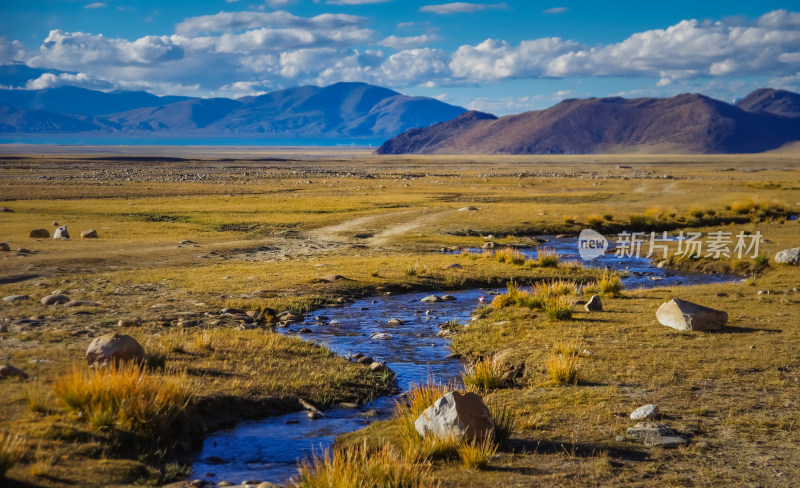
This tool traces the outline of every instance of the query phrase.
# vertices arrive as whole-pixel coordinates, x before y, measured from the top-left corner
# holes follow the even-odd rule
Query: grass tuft
[[[480,391],[489,391],[500,388],[505,385],[502,379],[503,372],[500,363],[495,357],[483,359],[468,367],[462,375],[462,379],[465,386],[469,389]]]
[[[526,260],[525,256],[522,252],[517,249],[509,247],[505,247],[495,252],[495,258],[498,262],[512,264],[516,265],[520,265],[524,264]]]
[[[577,384],[578,380],[578,364],[580,357],[574,350],[564,351],[563,345],[556,344],[545,362],[545,367],[554,385]]]
[[[0,431],[0,478],[4,477],[5,474],[16,462],[21,457],[22,453],[21,447],[23,442],[22,436],[18,434],[12,434],[8,432]]]
[[[572,318],[574,301],[572,296],[559,295],[554,297],[548,297],[543,304],[543,310],[551,320],[557,321],[564,320],[568,320]]]
[[[559,263],[559,257],[554,249],[544,248],[537,248],[537,258],[531,261],[534,266],[543,267],[557,267]]]
[[[465,442],[458,446],[457,451],[464,465],[467,469],[474,470],[483,469],[487,467],[489,463],[496,453],[498,445],[488,436],[481,440],[476,440],[472,442]]]
[[[376,451],[369,451],[365,445],[340,449],[335,449],[301,462],[298,476],[293,482],[293,486],[301,488],[348,488],[353,487],[424,488],[437,486],[430,475],[431,468],[428,463],[411,461],[402,457],[394,450],[386,446]]]
[[[94,429],[109,428],[129,431],[147,438],[157,439],[168,430],[187,406],[193,394],[184,386],[185,382],[149,373],[135,365],[127,364],[122,366],[70,372],[55,381],[54,388],[56,395],[69,410],[78,414],[87,421]]]

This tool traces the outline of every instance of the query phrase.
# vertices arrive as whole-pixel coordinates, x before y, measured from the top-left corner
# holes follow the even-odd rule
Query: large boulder
[[[122,362],[132,361],[141,362],[145,359],[144,348],[133,338],[127,335],[119,334],[107,334],[96,338],[91,342],[87,349],[86,354],[87,361],[90,366],[104,366],[110,363],[118,365]]]
[[[440,398],[423,412],[415,422],[415,427],[418,433],[424,437],[431,435],[440,438],[445,438],[451,436],[462,436],[467,440],[481,440],[488,437],[493,439],[495,426],[492,418],[480,395],[470,392],[463,394],[453,391]]]
[[[655,315],[661,324],[679,330],[708,331],[706,330],[720,330],[726,325],[728,318],[727,312],[717,310],[676,298],[673,299],[661,305]]]
[[[55,230],[53,235],[53,239],[68,239],[70,238],[67,226],[60,226]]]
[[[598,312],[603,311],[603,307],[602,302],[599,296],[596,294],[593,295],[585,306],[585,310],[589,312]]]
[[[13,366],[6,364],[0,366],[0,379],[7,378],[13,378],[26,379],[28,378],[28,374],[21,370]]]
[[[783,250],[777,253],[775,257],[775,262],[780,263],[792,265],[800,265],[800,247],[795,248]]]
[[[57,294],[52,294],[42,298],[40,301],[41,304],[47,306],[62,304],[68,303],[71,300],[66,295],[55,293]]]
[[[50,234],[48,230],[46,229],[33,229],[30,233],[29,237],[32,238],[50,238]]]

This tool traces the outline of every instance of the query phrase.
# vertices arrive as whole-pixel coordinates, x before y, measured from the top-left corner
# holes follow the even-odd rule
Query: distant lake
[[[95,136],[63,135],[4,134],[0,136],[0,144],[66,145],[71,146],[239,146],[260,146],[271,147],[275,146],[320,147],[378,147],[387,139],[381,138],[377,139],[363,138],[343,139],[321,138],[273,138],[223,137],[219,138],[209,137],[179,137],[153,136],[146,137],[132,136]]]

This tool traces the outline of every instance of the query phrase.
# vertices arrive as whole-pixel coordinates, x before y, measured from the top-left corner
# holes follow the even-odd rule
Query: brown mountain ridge
[[[782,90],[761,89],[745,97],[736,106],[698,94],[684,94],[669,98],[598,98],[565,100],[549,109],[499,117],[474,111],[464,113],[454,119],[420,129],[412,129],[387,141],[378,150],[378,154],[400,154],[409,153],[432,154],[575,154],[632,152],[667,153],[754,153],[774,149],[800,139],[800,95]]]

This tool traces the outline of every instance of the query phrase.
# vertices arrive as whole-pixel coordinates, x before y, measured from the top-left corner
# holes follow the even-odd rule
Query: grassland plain
[[[377,157],[364,152],[238,151],[233,156],[215,150],[154,152],[141,154],[7,155],[0,162],[0,205],[14,211],[0,213],[0,241],[7,241],[12,251],[0,253],[0,295],[29,295],[32,299],[1,304],[0,361],[26,370],[29,379],[1,379],[0,426],[15,462],[6,475],[19,486],[122,486],[134,483],[159,484],[186,475],[181,459],[201,430],[189,421],[150,450],[138,448],[124,427],[75,416],[56,396],[53,386],[68,372],[85,372],[82,354],[93,336],[118,330],[119,319],[140,325],[124,329],[143,344],[154,366],[146,373],[181,383],[190,397],[186,411],[210,428],[229,420],[299,409],[299,397],[323,407],[345,401],[363,401],[388,389],[387,380],[306,341],[247,324],[236,316],[218,313],[222,307],[302,312],[371,294],[563,279],[590,282],[598,272],[563,263],[553,268],[440,251],[480,247],[490,238],[498,245],[534,245],[533,235],[578,232],[589,225],[607,234],[631,228],[762,233],[762,255],[800,245],[800,223],[789,218],[800,208],[800,156],[790,153],[739,156]],[[797,354],[800,273],[796,267],[723,261],[669,265],[761,271],[745,284],[623,291],[622,297],[604,297],[605,312],[589,314],[576,306],[570,320],[553,321],[544,312],[516,306],[488,311],[469,328],[456,330],[452,348],[473,363],[499,357],[515,381],[485,393],[488,401],[515,411],[518,427],[485,468],[476,472],[448,459],[435,460],[425,471],[443,486],[585,486],[608,485],[667,486],[789,486],[797,479],[800,358]],[[719,334],[682,334],[655,324],[655,308],[673,295],[729,311],[731,327]],[[692,440],[688,447],[666,451],[616,439],[631,423],[626,414],[645,402],[660,404],[663,420]],[[544,366],[556,343],[581,344],[577,384],[553,386]],[[389,421],[344,438],[341,445],[367,440],[370,445],[392,444],[398,428]],[[31,228],[52,228],[53,221],[69,226],[72,240],[29,239]],[[57,290],[89,303],[75,307],[45,307],[36,300]],[[80,231],[94,227],[100,239],[80,239]]]

